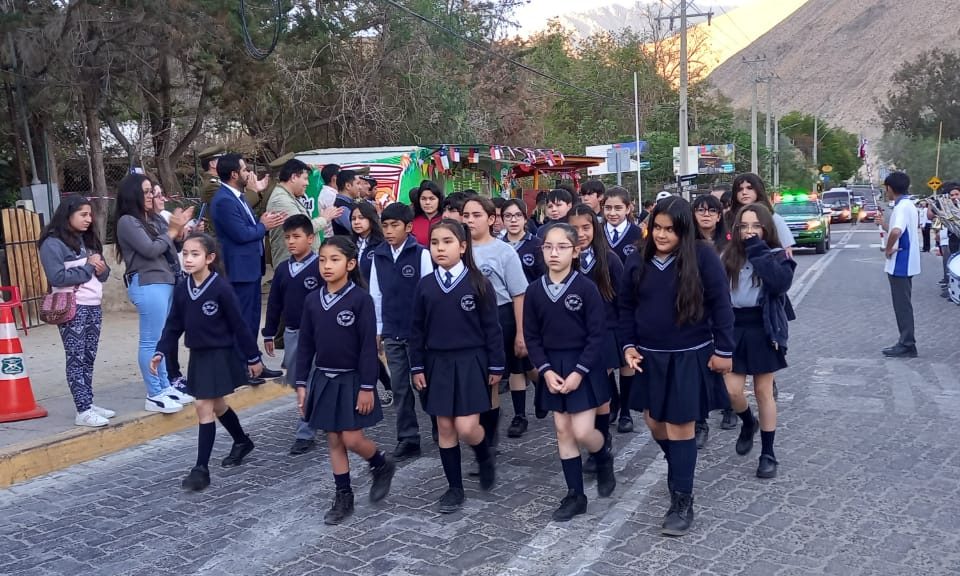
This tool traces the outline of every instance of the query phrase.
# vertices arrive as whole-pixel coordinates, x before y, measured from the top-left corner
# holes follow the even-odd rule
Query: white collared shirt
[[[449,269],[442,267],[440,272],[441,280],[446,280],[446,274],[448,271],[451,275],[453,281],[454,280],[459,277],[466,267],[461,259],[456,265]]]
[[[257,221],[250,207],[247,203],[245,198],[241,192],[229,185],[225,183],[223,183],[234,195],[243,205],[247,214],[250,218],[252,223],[257,224]]]
[[[629,220],[625,220],[616,226],[612,226],[608,223],[605,225],[608,238],[612,239],[613,237],[614,230],[616,230],[618,234],[617,240],[622,239],[630,224]]]

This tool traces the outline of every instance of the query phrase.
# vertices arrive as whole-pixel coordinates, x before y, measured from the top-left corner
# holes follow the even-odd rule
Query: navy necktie
[[[453,277],[451,272],[446,270],[445,275],[444,286],[449,289],[452,284]]]
[[[612,238],[612,242],[615,243],[618,241],[620,233],[619,232],[616,228],[613,229]]]

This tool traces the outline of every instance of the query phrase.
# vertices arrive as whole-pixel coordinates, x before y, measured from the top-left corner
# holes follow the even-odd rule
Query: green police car
[[[822,254],[829,250],[831,237],[830,211],[825,209],[816,194],[795,193],[797,194],[785,193],[777,199],[774,209],[787,223],[794,237],[797,247],[814,247],[817,254]]]

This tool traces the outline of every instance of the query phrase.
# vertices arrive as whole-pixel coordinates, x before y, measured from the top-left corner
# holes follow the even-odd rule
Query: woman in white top
[[[733,182],[732,189],[733,194],[729,211],[725,214],[725,222],[728,230],[732,230],[733,221],[741,207],[755,203],[762,203],[773,215],[773,220],[782,245],[788,256],[792,260],[792,248],[796,243],[792,233],[783,217],[774,212],[773,205],[768,195],[762,180],[758,175],[751,173],[744,173],[736,176]]]

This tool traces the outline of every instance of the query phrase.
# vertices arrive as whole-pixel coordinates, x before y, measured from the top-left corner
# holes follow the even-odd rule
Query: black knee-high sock
[[[222,415],[218,417],[219,421],[230,434],[234,441],[239,443],[248,440],[248,438],[244,431],[236,414],[229,406]]]
[[[461,463],[461,454],[459,445],[449,448],[439,448],[440,455],[442,466],[450,488],[463,490]]]
[[[379,364],[379,372],[378,379],[382,384],[385,390],[392,390],[391,385],[391,379],[388,371],[384,363],[381,361]]]
[[[688,494],[692,494],[697,456],[697,449],[695,439],[678,441],[669,441],[670,447],[670,460],[669,462],[672,472],[674,490],[679,493]]]
[[[385,456],[383,452],[378,449],[373,456],[369,459],[367,461],[371,469],[378,468],[385,464]]]
[[[580,456],[567,459],[561,459],[562,468],[568,490],[578,494],[584,494],[584,485],[582,469],[582,461]]]
[[[500,417],[500,408],[495,408],[480,414],[480,423],[484,430],[487,443],[491,446],[495,446],[497,438],[497,429]]]
[[[672,487],[673,479],[673,468],[671,464],[670,453],[670,441],[667,439],[655,439],[662,451],[668,464],[668,486]]]
[[[741,420],[745,428],[751,429],[754,424],[754,417],[751,410],[749,406],[742,412],[738,412],[737,415]]]
[[[760,432],[762,445],[761,454],[766,454],[775,458],[773,447],[776,430],[770,431],[765,431],[761,430]]]
[[[612,412],[607,414],[601,414],[599,413],[595,414],[595,428],[603,434],[605,438],[609,433],[609,426]]]
[[[216,424],[213,422],[199,424],[198,439],[198,453],[196,466],[207,467],[215,440],[216,434]]]
[[[608,384],[610,391],[611,398],[610,401],[610,413],[615,417],[619,412],[621,404],[621,399],[617,388],[616,377],[616,373],[615,371],[608,374]]]
[[[489,447],[488,442],[486,438],[485,438],[475,445],[470,445],[473,451],[477,462],[484,462],[489,459],[490,455]]]
[[[620,418],[627,418],[631,417],[630,410],[630,402],[632,386],[635,376],[625,376],[621,373],[620,378]]]
[[[526,390],[521,390],[519,391],[511,391],[511,395],[512,403],[514,408],[515,416],[526,417]]]
[[[334,474],[335,483],[335,487],[338,492],[352,492],[350,472],[349,471],[343,474]]]

